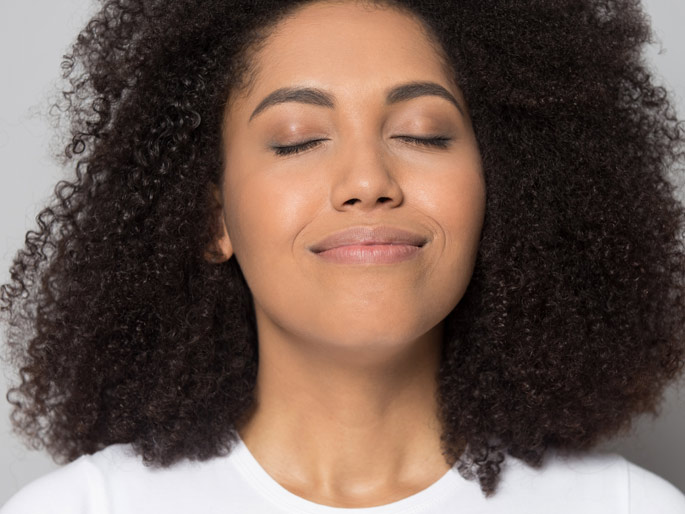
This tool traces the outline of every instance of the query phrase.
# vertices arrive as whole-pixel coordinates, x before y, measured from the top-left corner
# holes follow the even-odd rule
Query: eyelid
[[[439,136],[421,137],[405,135],[398,135],[391,138],[406,140],[416,145],[427,147],[431,147],[439,149],[445,149],[450,145],[453,138],[448,136]],[[328,138],[319,138],[289,145],[272,145],[271,148],[277,156],[283,156],[294,155],[306,151],[311,148],[317,146],[317,143],[329,140]]]
[[[271,148],[277,156],[285,156],[297,154],[307,150],[311,147],[316,146],[316,143],[323,141],[327,141],[327,138],[320,138],[316,139],[308,140],[297,143],[294,143],[290,145],[272,145]]]
[[[448,147],[452,142],[453,138],[448,136],[444,136],[436,135],[438,136],[421,137],[405,135],[399,135],[397,136],[392,136],[392,138],[396,138],[411,141],[412,143],[426,147],[432,147],[440,149],[444,149]]]
[[[414,140],[431,141],[438,140],[451,140],[453,137],[442,135],[435,135],[419,136],[404,134],[399,134],[401,135],[391,136],[391,138],[409,139]]]

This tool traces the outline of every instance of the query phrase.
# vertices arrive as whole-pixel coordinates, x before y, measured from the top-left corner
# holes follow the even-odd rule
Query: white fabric
[[[476,481],[466,480],[453,468],[427,488],[413,495],[386,505],[362,508],[342,508],[317,504],[291,493],[272,478],[255,459],[240,439],[230,454],[203,462],[184,460],[168,469],[145,467],[127,444],[112,445],[92,455],[84,456],[26,485],[0,509],[0,514],[216,514],[296,513],[319,514],[435,514],[439,513],[574,514],[685,514],[685,495],[669,482],[614,453],[596,453],[571,458],[549,453],[542,469],[535,469],[508,455],[503,464],[498,488],[493,496],[485,499]]]

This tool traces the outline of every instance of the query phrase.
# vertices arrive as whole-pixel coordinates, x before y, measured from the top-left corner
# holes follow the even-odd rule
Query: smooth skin
[[[335,507],[370,507],[400,500],[428,487],[450,470],[439,445],[441,429],[437,415],[436,382],[444,320],[464,294],[473,272],[484,215],[486,195],[480,154],[462,94],[419,22],[406,12],[348,1],[309,3],[278,24],[254,57],[258,73],[250,88],[228,102],[224,120],[225,168],[221,189],[216,191],[224,234],[216,243],[225,260],[235,255],[254,298],[259,348],[256,407],[239,432],[249,450],[268,474],[289,491],[311,501]],[[390,264],[343,264],[326,261],[308,248],[335,231],[359,226],[389,225],[417,232],[430,240],[412,259]],[[250,117],[265,96],[283,87],[311,87],[327,92],[331,105],[289,101],[268,106]],[[388,104],[385,97],[391,88],[409,82],[434,82],[452,94],[459,106],[440,95],[426,94]],[[445,147],[423,145],[407,138],[438,137],[450,138]],[[274,147],[311,142],[297,153],[279,155]]]

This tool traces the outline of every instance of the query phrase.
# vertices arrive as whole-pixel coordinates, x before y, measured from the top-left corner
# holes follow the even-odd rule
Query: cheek
[[[258,287],[257,282],[264,281],[287,266],[293,256],[293,243],[297,235],[312,217],[316,209],[313,200],[322,196],[315,185],[301,179],[295,174],[276,174],[251,167],[252,173],[240,175],[226,183],[230,188],[229,233],[235,254],[249,284]]]
[[[476,260],[485,213],[486,192],[484,179],[479,161],[468,161],[459,166],[453,166],[437,172],[430,181],[424,180],[420,190],[421,197],[419,202],[425,215],[429,217],[440,234],[438,243],[440,247],[435,255],[439,261],[434,268],[434,279],[438,283],[450,286],[442,289],[444,293],[451,297],[447,303],[456,302],[464,292],[470,280]]]
[[[460,246],[474,239],[479,239],[485,210],[486,195],[484,178],[479,160],[474,158],[436,168],[431,173],[429,177],[425,177],[413,187],[418,202],[426,214],[433,219],[444,232],[444,236],[447,244],[454,243]]]
[[[451,233],[450,235],[463,243],[467,243],[472,247],[477,245],[482,227],[485,210],[485,185],[481,173],[465,173],[458,178],[449,198],[445,198],[445,207],[446,225]]]

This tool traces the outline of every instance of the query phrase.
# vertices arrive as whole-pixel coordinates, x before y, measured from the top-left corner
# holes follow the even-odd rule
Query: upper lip
[[[317,253],[341,246],[354,245],[397,244],[406,244],[420,247],[427,243],[427,238],[419,234],[407,230],[389,226],[354,226],[331,234],[309,248],[313,252]]]

